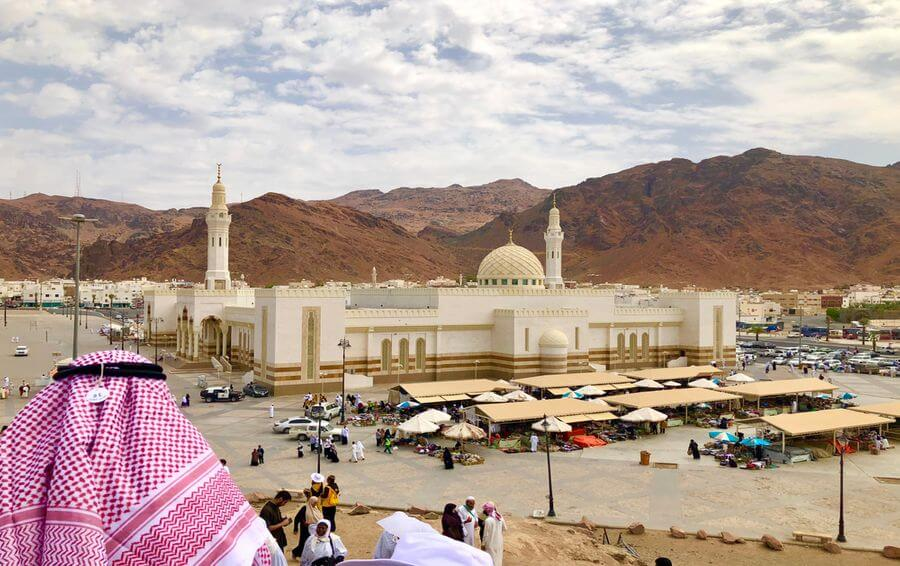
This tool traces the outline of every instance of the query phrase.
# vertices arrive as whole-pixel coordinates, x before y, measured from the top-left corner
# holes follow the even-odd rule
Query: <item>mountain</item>
[[[450,234],[462,234],[478,228],[501,213],[516,212],[532,207],[547,197],[549,191],[535,187],[519,178],[497,180],[483,185],[471,186],[452,185],[440,188],[399,188],[384,192],[377,190],[358,190],[331,200],[332,203],[357,209],[395,222],[413,233],[417,233],[428,227]]]
[[[205,213],[204,209],[189,209],[157,211],[131,204],[91,198],[55,196],[38,193],[17,199],[0,200],[0,257],[0,278],[57,277],[71,274],[73,270],[73,253],[75,230],[71,223],[60,220],[59,217],[78,213],[100,220],[97,224],[85,224],[81,233],[82,242],[88,244],[101,237],[124,240],[129,238],[169,233],[189,225],[194,218]]]
[[[739,155],[715,157],[694,163],[684,158],[642,165],[557,190],[565,236],[563,258],[565,276],[594,282],[615,281],[648,284],[793,288],[813,288],[862,282],[895,282],[900,281],[900,168],[863,165],[838,159],[785,155],[766,149],[754,149]],[[526,211],[502,216],[468,234],[449,240],[469,269],[490,249],[505,242],[507,226],[514,226],[516,242],[537,252],[544,249],[543,238],[550,198]]]
[[[372,267],[377,266],[380,279],[397,278],[428,278],[439,274],[456,275],[460,268],[453,252],[438,244],[415,236],[389,220],[328,202],[308,202],[273,193],[268,193],[252,200],[228,206],[233,218],[230,234],[230,271],[235,278],[243,274],[249,283],[256,286],[286,283],[304,278],[320,282],[330,279],[360,281],[368,280]],[[156,279],[181,278],[191,281],[202,281],[206,267],[206,227],[204,218],[197,218],[189,226],[167,233],[133,237],[124,241],[99,239],[85,249],[84,262],[86,274],[116,278],[147,275]]]

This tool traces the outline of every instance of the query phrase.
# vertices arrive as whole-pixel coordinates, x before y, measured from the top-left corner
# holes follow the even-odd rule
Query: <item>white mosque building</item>
[[[211,357],[236,370],[252,370],[256,380],[283,394],[340,390],[343,353],[348,372],[370,375],[376,384],[483,377],[518,378],[539,374],[706,364],[713,360],[734,363],[736,294],[718,291],[663,291],[653,307],[617,306],[613,289],[565,288],[561,269],[563,233],[555,197],[546,232],[546,269],[530,250],[515,244],[511,233],[508,243],[490,252],[479,264],[476,287],[316,288],[249,288],[231,280],[228,263],[230,216],[220,172],[212,190],[212,204],[206,216],[208,231],[208,267],[204,285],[183,289],[145,289],[145,332],[151,341],[174,351],[183,365],[211,364]],[[338,345],[344,338],[351,344],[345,351]]]

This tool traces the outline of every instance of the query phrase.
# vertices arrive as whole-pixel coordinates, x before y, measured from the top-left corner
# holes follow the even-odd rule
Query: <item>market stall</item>
[[[484,379],[445,381],[399,384],[389,389],[389,400],[392,405],[396,405],[404,401],[413,400],[422,404],[434,404],[452,402],[470,401],[472,397],[488,392],[497,392],[502,393],[517,388],[507,383]]]
[[[806,437],[831,433],[831,443],[835,444],[838,430],[854,429],[858,431],[864,428],[879,427],[893,423],[893,419],[887,418],[877,415],[846,409],[831,409],[826,410],[802,413],[784,414],[760,417],[759,420],[780,433],[782,454],[786,451],[788,437]],[[862,439],[857,436],[857,448]],[[742,425],[738,424],[738,433]]]
[[[762,412],[761,400],[765,398],[784,397],[794,397],[799,404],[799,395],[818,393],[830,393],[837,389],[836,385],[814,378],[798,378],[773,381],[760,381],[727,387],[722,390],[737,395],[748,401],[756,403],[757,411]]]
[[[878,415],[886,418],[895,419],[900,419],[900,401],[891,401],[893,402],[878,403],[855,407],[853,407],[849,410]]]
[[[722,377],[726,372],[709,364],[703,366],[694,366],[663,368],[656,368],[640,370],[625,370],[620,373],[625,376],[636,380],[647,379],[660,382],[665,381],[672,381],[683,382],[700,378]]]
[[[595,386],[605,391],[616,389],[615,385],[628,385],[634,381],[615,372],[587,372],[583,373],[548,374],[518,379],[514,379],[513,383],[526,388],[531,393],[540,398],[545,398],[549,396],[560,396],[586,386]]]
[[[689,414],[689,407],[705,403],[717,403],[728,402],[730,408],[732,401],[739,399],[739,397],[721,390],[712,390],[700,388],[678,388],[653,391],[648,391],[609,396],[603,399],[609,404],[633,409],[648,408],[665,408],[684,407],[684,417],[686,422]]]

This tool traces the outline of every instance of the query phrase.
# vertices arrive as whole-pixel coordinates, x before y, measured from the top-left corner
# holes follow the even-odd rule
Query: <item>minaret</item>
[[[561,266],[562,244],[564,238],[564,234],[560,225],[560,214],[556,202],[556,195],[554,191],[552,207],[549,212],[549,218],[548,227],[544,236],[546,246],[545,267],[545,288],[552,289],[564,288],[564,282],[562,277]]]
[[[231,288],[231,281],[229,269],[229,229],[231,218],[226,203],[226,188],[221,179],[221,164],[217,164],[217,180],[212,189],[212,200],[211,205],[206,215],[206,222],[208,229],[208,239],[207,243],[208,255],[207,269],[205,279],[206,289],[211,290],[226,290]]]

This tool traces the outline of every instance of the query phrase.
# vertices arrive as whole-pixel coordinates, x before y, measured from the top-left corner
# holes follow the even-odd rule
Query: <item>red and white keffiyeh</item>
[[[87,393],[99,385],[98,375],[72,375],[50,384],[20,412],[0,439],[0,564],[39,565],[105,565],[270,564],[273,556],[269,549],[270,534],[199,432],[179,411],[164,380],[138,377],[103,377],[101,385],[110,392],[105,402],[89,403]],[[123,363],[152,363],[132,352],[110,351],[83,355],[72,363],[77,366]]]

